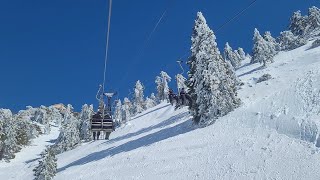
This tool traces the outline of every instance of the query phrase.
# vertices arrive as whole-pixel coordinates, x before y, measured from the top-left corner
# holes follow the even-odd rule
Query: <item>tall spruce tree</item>
[[[271,51],[270,46],[268,42],[262,37],[257,29],[254,30],[253,43],[253,55],[251,63],[255,63],[260,62],[258,63],[263,64],[264,67],[269,63],[273,62],[272,50]]]
[[[196,124],[207,125],[213,123],[217,117],[225,115],[240,105],[240,101],[237,97],[236,86],[237,82],[232,70],[226,61],[222,57],[216,43],[216,38],[212,30],[208,26],[204,17],[201,12],[198,12],[191,39],[192,43],[191,50],[191,56],[189,59],[188,63],[190,70],[188,73],[188,88],[189,86],[191,96],[194,102],[190,108],[191,114],[193,115],[193,119]]]
[[[144,88],[141,82],[140,81],[139,79],[136,83],[134,90],[134,103],[133,101],[134,109],[134,113],[136,114],[140,113],[145,109],[144,104]]]
[[[122,109],[123,109],[123,113],[124,117],[123,116],[124,122],[124,123],[128,122],[131,118],[132,114],[132,105],[131,101],[127,98],[124,98]]]
[[[80,115],[80,140],[89,141],[93,140],[92,139],[91,127],[90,120],[92,116],[94,111],[93,110],[93,105],[89,105],[85,104],[82,107],[82,109]]]
[[[61,153],[72,149],[76,147],[76,146],[80,144],[80,140],[79,123],[78,119],[76,119],[72,111],[73,111],[73,107],[71,105],[67,105],[67,107],[64,114],[64,120],[61,127],[60,128],[60,133],[55,145],[55,148],[57,153]]]
[[[51,180],[56,175],[57,169],[57,158],[55,157],[55,153],[53,149],[49,147],[48,146],[46,150],[40,154],[41,158],[39,161],[39,165],[33,170],[34,172],[35,180]]]
[[[117,125],[120,126],[122,124],[123,118],[122,104],[120,99],[118,100],[117,101],[114,113],[114,119]]]

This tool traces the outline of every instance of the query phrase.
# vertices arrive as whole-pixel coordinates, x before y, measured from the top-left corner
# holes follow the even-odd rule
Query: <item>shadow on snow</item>
[[[166,128],[139,138],[134,140],[129,141],[116,147],[113,147],[90,154],[65,166],[58,169],[58,173],[59,172],[63,171],[73,166],[77,166],[87,164],[96,161],[100,160],[107,157],[114,156],[121,153],[127,152],[143,147],[149,146],[153,144],[172,137],[187,133],[195,129],[190,120],[185,121],[180,123],[174,126]],[[177,121],[188,113],[182,113],[172,117],[167,120],[162,122],[155,126],[148,128],[142,132],[140,134],[144,132],[150,131],[156,127],[161,127],[172,124]],[[120,138],[125,138],[124,136]]]

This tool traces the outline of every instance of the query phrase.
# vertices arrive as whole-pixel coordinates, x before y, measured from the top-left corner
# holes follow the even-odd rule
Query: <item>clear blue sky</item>
[[[71,103],[78,111],[83,103],[96,104],[95,96],[98,86],[102,82],[108,7],[108,0],[34,0],[30,1],[22,0],[0,0],[0,18],[1,22],[0,35],[0,75],[1,79],[0,96],[0,107],[15,110],[24,109],[26,105],[38,106],[43,105],[47,106],[56,103]],[[175,61],[181,56],[188,52],[192,28],[197,11],[202,11],[205,16],[210,27],[214,30],[249,4],[253,0],[229,0],[225,1],[193,0],[114,0],[113,5],[110,46],[110,52],[107,76],[107,89],[117,90],[121,98],[128,95],[129,89],[133,88],[135,81],[139,79],[146,85],[146,96],[155,91],[154,78],[162,70],[167,71],[172,77],[180,71]],[[233,48],[240,46],[247,52],[251,51],[253,30],[256,26],[261,32],[268,30],[274,35],[287,28],[290,16],[294,11],[299,10],[306,14],[308,7],[314,5],[319,6],[320,0],[259,0],[239,18],[232,22],[216,33],[218,44],[221,50],[227,40]],[[139,56],[139,52],[142,48],[146,39],[161,15],[169,5],[169,10],[153,35],[148,45],[144,49],[142,56]]]

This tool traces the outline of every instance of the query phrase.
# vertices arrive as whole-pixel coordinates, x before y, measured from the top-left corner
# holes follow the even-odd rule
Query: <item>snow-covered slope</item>
[[[101,140],[88,143],[67,152],[58,155],[58,175],[53,179],[125,179],[264,179],[320,179],[320,174],[317,170],[320,166],[319,132],[320,126],[320,48],[310,49],[310,44],[289,52],[282,52],[275,57],[275,63],[262,70],[258,64],[251,65],[246,64],[236,72],[244,84],[239,91],[239,95],[243,102],[242,106],[229,114],[217,120],[215,124],[205,128],[195,128],[192,124],[187,108],[180,109],[176,111],[170,104],[163,103],[137,116],[126,125],[112,133],[109,141]],[[1,169],[0,176],[15,179],[32,179],[32,165],[24,176],[12,176],[13,168],[10,176]],[[272,79],[256,84],[258,78],[267,73],[271,75]]]
[[[320,179],[320,173],[317,173],[320,165],[320,156],[318,148],[315,146],[318,133],[320,94],[320,48],[308,49],[309,44],[298,49],[288,52],[281,52],[275,59],[275,63],[264,69],[260,69],[258,64],[254,65],[244,65],[237,73],[245,84],[240,91],[240,96],[243,101],[243,105],[233,112],[219,119],[216,123],[209,127],[196,129],[192,126],[187,109],[183,109],[176,111],[170,105],[162,104],[136,117],[127,125],[122,127],[112,134],[110,141],[98,141],[84,145],[78,148],[60,155],[58,161],[59,171],[55,179],[193,179]],[[269,73],[274,79],[256,84],[256,80],[265,73]]]

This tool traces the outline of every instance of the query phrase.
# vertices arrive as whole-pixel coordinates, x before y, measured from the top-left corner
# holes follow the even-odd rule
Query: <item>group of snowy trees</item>
[[[239,47],[238,49],[233,51],[233,50],[230,46],[228,42],[225,44],[224,53],[224,57],[226,61],[230,62],[234,69],[236,69],[240,67],[241,66],[241,62],[246,59],[246,55],[243,49]]]
[[[320,9],[314,6],[309,8],[308,15],[302,16],[300,11],[295,11],[290,20],[289,26],[289,30],[283,31],[281,32],[279,37],[275,38],[272,37],[270,32],[266,32],[263,37],[262,37],[257,29],[254,30],[252,59],[250,63],[255,63],[259,62],[265,66],[269,63],[272,63],[274,55],[279,51],[285,51],[292,50],[306,44],[308,39],[312,37],[320,34]]]
[[[48,134],[50,131],[50,122],[55,123],[60,121],[62,117],[58,110],[53,107],[48,107],[42,106],[38,108],[34,108],[29,105],[26,110],[20,110],[17,114],[13,114],[9,109],[0,109],[0,160],[3,159],[7,161],[15,157],[15,153],[19,151],[24,146],[28,145],[32,139],[36,137],[41,134]],[[55,122],[52,121],[55,120]]]
[[[198,12],[191,39],[192,43],[191,50],[191,56],[188,62],[189,67],[188,78],[188,84],[189,92],[193,101],[192,105],[190,109],[195,124],[206,125],[213,123],[216,118],[225,115],[239,106],[241,102],[237,95],[237,78],[232,67],[230,65],[222,56],[217,46],[216,39],[213,31],[208,26],[204,17],[201,12]]]
[[[124,124],[131,119],[131,117],[149,108],[151,108],[157,105],[158,101],[153,92],[149,97],[144,98],[144,87],[142,83],[138,80],[135,85],[134,90],[134,94],[131,102],[128,97],[124,97],[123,104],[120,99],[116,101],[116,106],[114,112],[114,116],[113,116],[115,121],[118,126],[122,124]]]
[[[92,140],[92,133],[90,129],[91,127],[90,120],[94,112],[93,107],[93,105],[90,105],[84,104],[80,113],[76,113],[73,108],[72,105],[68,104],[66,108],[62,113],[62,118],[63,116],[62,122],[60,128],[60,133],[58,138],[53,146],[55,153],[60,153],[73,149],[77,146],[83,142],[87,142]]]

